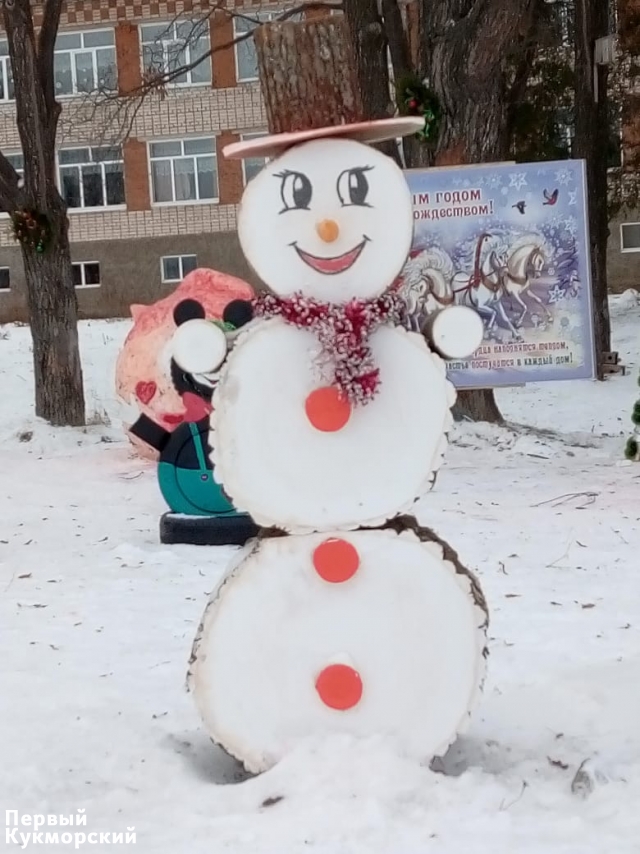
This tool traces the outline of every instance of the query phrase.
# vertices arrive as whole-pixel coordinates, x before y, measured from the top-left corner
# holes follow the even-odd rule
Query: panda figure
[[[173,385],[181,397],[187,414],[184,422],[171,433],[143,413],[132,426],[130,432],[159,452],[158,481],[161,492],[170,509],[162,518],[160,528],[161,541],[165,543],[219,544],[243,544],[259,530],[249,515],[236,510],[215,478],[211,456],[209,417],[212,397],[222,365],[239,329],[252,320],[252,307],[249,301],[235,300],[226,305],[221,322],[206,320],[204,307],[196,300],[186,299],[176,305],[173,314],[177,329],[170,343],[170,371]]]

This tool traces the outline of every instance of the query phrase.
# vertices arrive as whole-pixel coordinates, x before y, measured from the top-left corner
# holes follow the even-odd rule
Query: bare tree
[[[61,109],[55,98],[54,77],[54,47],[64,0],[45,0],[39,35],[36,39],[31,3],[27,0],[3,0],[2,11],[14,81],[17,122],[24,160],[24,178],[20,179],[6,157],[0,153],[0,209],[12,217],[14,232],[20,243],[25,272],[32,338],[35,381],[35,410],[37,415],[57,425],[82,425],[85,418],[83,386],[77,331],[77,306],[70,254],[67,211],[56,184],[56,135]]]

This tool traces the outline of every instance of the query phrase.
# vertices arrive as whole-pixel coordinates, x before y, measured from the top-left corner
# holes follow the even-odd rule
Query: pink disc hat
[[[326,138],[347,138],[367,144],[372,144],[415,134],[424,126],[424,119],[413,116],[399,116],[387,119],[359,122],[298,131],[273,134],[227,145],[223,150],[224,156],[229,159],[241,159],[255,157],[275,157],[294,146],[312,140]]]

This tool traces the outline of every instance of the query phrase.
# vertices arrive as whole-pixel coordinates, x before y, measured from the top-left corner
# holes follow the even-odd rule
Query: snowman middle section
[[[317,355],[318,345],[313,332],[292,326],[279,318],[255,321],[239,339],[222,373],[214,399],[214,411],[211,418],[213,458],[216,474],[228,495],[259,524],[293,533],[376,526],[410,508],[428,489],[445,453],[455,391],[446,378],[444,362],[430,351],[422,337],[395,326],[382,326],[371,334],[369,343],[380,374],[380,390],[366,406],[353,406],[344,401],[342,414],[328,429],[309,406],[314,395],[324,387],[318,378]]]

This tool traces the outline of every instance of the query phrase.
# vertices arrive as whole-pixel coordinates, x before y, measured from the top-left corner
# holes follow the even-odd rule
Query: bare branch
[[[150,68],[144,70],[142,85],[123,95],[118,92],[100,88],[90,93],[75,103],[66,107],[62,120],[66,127],[91,124],[95,130],[96,122],[101,128],[101,142],[108,141],[112,144],[123,141],[131,132],[144,100],[148,95],[157,94],[162,100],[167,94],[167,89],[177,79],[195,69],[217,52],[227,50],[253,37],[253,28],[225,42],[215,45],[192,61],[170,70]],[[264,22],[255,15],[249,15],[224,8],[222,2],[217,2],[195,22],[190,32],[184,40],[185,47],[198,38],[205,24],[216,12],[223,13],[227,19],[237,18],[248,22],[257,27]],[[274,17],[273,21],[286,21],[306,10],[331,9],[342,10],[342,0],[316,0],[298,4]],[[185,19],[178,14],[156,39],[159,43],[163,37],[170,34],[171,28],[176,21]]]
[[[217,52],[227,50],[252,37],[254,33],[250,30],[228,41],[211,48],[193,61],[167,72],[161,73],[161,78],[154,79],[152,87],[144,84],[124,97],[138,97],[156,89],[160,84],[166,86],[170,84],[179,77],[193,70]],[[327,9],[342,9],[342,2],[336,1],[319,0],[319,2],[310,2],[302,3],[281,13],[272,20],[276,21],[286,21],[306,10]],[[263,22],[258,18],[222,8],[218,5],[206,14],[208,19],[215,11],[223,11],[228,18],[237,18],[253,24],[257,27]]]

